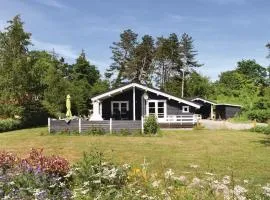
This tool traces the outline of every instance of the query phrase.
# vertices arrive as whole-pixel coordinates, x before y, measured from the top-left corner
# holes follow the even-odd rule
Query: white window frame
[[[113,104],[116,103],[120,104],[120,106],[118,107],[121,111],[121,103],[126,103],[127,105],[127,111],[129,111],[129,101],[111,101],[111,114],[113,114]]]
[[[182,106],[182,113],[189,113],[190,108],[188,107],[190,106]],[[185,110],[186,109],[188,110]]]
[[[152,100],[147,100],[146,103],[146,116],[149,116],[149,103],[154,102],[155,104],[155,114],[158,120],[165,120],[167,117],[167,100],[156,100],[150,99]],[[164,102],[164,117],[162,118],[158,118],[158,103],[160,102]]]

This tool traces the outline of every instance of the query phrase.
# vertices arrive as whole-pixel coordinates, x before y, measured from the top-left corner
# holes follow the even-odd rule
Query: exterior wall
[[[124,91],[121,93],[114,96],[108,98],[102,101],[102,118],[105,120],[109,120],[111,116],[112,118],[111,107],[111,101],[128,101],[129,103],[128,119],[131,120],[133,120],[133,88],[129,89],[131,90]],[[135,92],[135,106],[136,110],[135,112],[136,116],[136,120],[140,120],[141,118],[141,97],[143,93],[143,92],[139,90],[136,87]]]
[[[230,118],[234,117],[239,111],[240,113],[241,108],[240,107],[225,105],[216,105],[216,118],[217,120],[220,119],[224,120]]]
[[[167,100],[167,115],[185,115],[194,114],[195,112],[195,108],[186,104],[182,103],[178,103],[178,102],[174,100],[170,100],[165,97],[164,97],[160,95],[159,96],[153,93],[148,93],[149,99],[162,99]],[[183,113],[182,111],[182,107],[184,106],[189,106],[189,113]]]
[[[111,107],[111,101],[128,101],[129,105],[128,120],[133,120],[133,88],[130,89],[125,91],[121,93],[114,96],[108,98],[102,101],[102,118],[105,120],[109,120],[111,116],[112,118]],[[182,103],[178,103],[178,102],[174,100],[170,100],[165,97],[164,96],[155,94],[156,93],[147,92],[149,99],[158,100],[167,100],[167,115],[187,115],[195,113],[195,108],[189,105],[189,113],[183,113],[182,111],[182,107],[184,106],[188,106],[187,104]],[[140,120],[141,119],[142,111],[142,96],[145,92],[136,88],[135,91],[135,106],[136,110],[135,112],[136,116],[136,120]],[[145,115],[145,113],[142,114]]]
[[[209,103],[198,100],[193,101],[201,105],[201,108],[196,111],[196,114],[201,114],[202,118],[202,119],[206,119],[212,117],[210,116],[211,114],[211,104],[209,104]]]

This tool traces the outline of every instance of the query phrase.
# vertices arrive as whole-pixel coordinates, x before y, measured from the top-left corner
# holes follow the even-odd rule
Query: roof
[[[243,107],[240,105],[234,104],[222,103],[218,103],[211,101],[208,100],[200,97],[195,97],[197,98],[194,98],[190,101],[197,101],[197,100],[207,103],[217,106],[226,106],[239,107]]]
[[[101,99],[109,97],[112,95],[123,92],[123,91],[134,87],[157,94],[168,98],[168,99],[172,99],[181,103],[181,102],[196,108],[200,108],[200,105],[197,104],[193,102],[177,97],[167,93],[161,91],[157,89],[146,86],[141,84],[135,83],[131,83],[126,85],[125,85],[115,89],[113,89],[109,91],[93,97],[91,99],[92,101],[96,101]]]
[[[239,107],[243,107],[241,105],[233,104],[221,103],[215,104],[218,106],[226,106]]]
[[[216,105],[216,103],[212,101],[211,101],[198,97],[194,98],[190,101],[196,101],[197,100],[201,101],[214,105]]]

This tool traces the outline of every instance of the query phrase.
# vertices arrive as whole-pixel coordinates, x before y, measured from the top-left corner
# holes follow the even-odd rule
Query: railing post
[[[50,124],[51,119],[49,118],[48,118],[48,131],[50,134],[50,130],[51,122]]]
[[[144,133],[144,118],[142,114],[141,119],[141,129],[143,135]]]
[[[110,118],[109,125],[109,129],[111,135],[112,133],[112,118]]]
[[[81,133],[81,118],[79,118],[79,133]]]

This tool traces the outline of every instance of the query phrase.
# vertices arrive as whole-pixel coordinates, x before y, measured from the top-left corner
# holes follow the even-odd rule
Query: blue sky
[[[32,41],[35,49],[54,50],[59,54],[65,58],[68,62],[72,63],[84,48],[89,59],[92,63],[97,65],[103,73],[110,63],[111,51],[109,47],[113,41],[118,41],[120,32],[128,28],[132,29],[140,35],[147,34],[154,36],[166,36],[173,32],[180,35],[185,32],[193,36],[195,48],[199,51],[198,60],[205,65],[198,70],[203,74],[208,76],[213,80],[217,79],[219,73],[223,71],[232,69],[236,66],[236,62],[245,59],[254,59],[259,63],[265,66],[269,64],[270,60],[266,60],[267,50],[264,45],[270,40],[270,11],[270,0],[148,0],[45,0],[0,0],[0,31],[5,26],[5,22],[17,14],[21,14],[26,30],[32,33]]]

